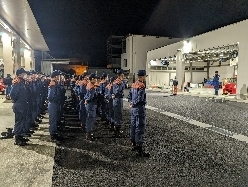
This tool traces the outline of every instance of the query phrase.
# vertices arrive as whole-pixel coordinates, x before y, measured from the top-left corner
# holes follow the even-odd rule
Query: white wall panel
[[[121,61],[122,63],[124,59],[127,59],[128,63],[128,67],[121,67],[125,70],[130,70],[131,73],[135,73],[140,69],[146,69],[147,63],[146,65],[147,59],[147,51],[154,49],[158,49],[162,46],[168,45],[179,41],[183,39],[181,39],[176,38],[170,39],[167,37],[160,37],[158,38],[154,36],[148,36],[144,37],[141,35],[134,35],[126,38],[126,55],[121,55]]]
[[[190,72],[185,72],[185,82],[190,82],[191,76]]]
[[[201,83],[205,80],[203,79],[207,77],[207,73],[205,72],[193,72],[192,83]]]
[[[162,72],[157,71],[155,72],[154,70],[152,73],[151,71],[151,76],[149,77],[150,85],[156,85],[154,84],[161,85],[168,85],[169,83],[169,74],[168,72],[164,72],[160,71]]]

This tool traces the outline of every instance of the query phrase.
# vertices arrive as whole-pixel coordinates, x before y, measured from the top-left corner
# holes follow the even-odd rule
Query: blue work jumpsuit
[[[130,136],[131,142],[135,142],[137,146],[142,146],[144,140],[143,136],[144,137],[146,121],[146,108],[145,110],[146,100],[145,85],[141,82],[139,81],[135,81],[137,82],[133,83],[128,96],[128,102],[132,105],[131,112],[131,123]]]
[[[17,81],[13,86],[11,90],[10,95],[10,96],[13,102],[13,108],[12,106],[13,111],[15,114],[15,122],[13,134],[14,132],[15,136],[20,136],[26,133],[25,130],[25,125],[27,113],[28,105],[28,99],[29,101],[27,90],[24,79],[20,78],[19,77]]]

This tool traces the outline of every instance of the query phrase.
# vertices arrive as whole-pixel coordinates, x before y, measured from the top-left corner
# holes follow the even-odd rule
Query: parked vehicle
[[[4,81],[0,81],[0,92],[2,95],[5,94],[5,86],[3,82]]]

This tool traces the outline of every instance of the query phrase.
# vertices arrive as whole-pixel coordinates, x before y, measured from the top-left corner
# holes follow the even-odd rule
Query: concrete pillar
[[[239,44],[239,56],[238,61],[237,78],[237,93],[236,95],[237,99],[246,99],[247,90],[248,82],[248,75],[247,71],[248,67],[247,58],[248,60],[248,54],[246,50],[246,49],[248,46],[245,42]]]
[[[210,66],[210,62],[208,60],[207,65],[207,79],[209,79],[210,78],[209,73]]]
[[[3,54],[4,70],[4,77],[8,76],[6,75],[8,74],[12,75],[13,78],[15,74],[14,60],[13,62],[12,53],[13,51],[11,39],[11,34],[6,32],[7,33],[3,33],[2,37],[3,47]]]
[[[14,49],[15,51],[15,55],[16,53],[15,58],[15,66],[16,70],[21,67],[21,62],[20,47],[20,38],[18,35],[14,38],[16,38],[15,41]]]
[[[189,67],[190,71],[190,83],[192,83],[193,77],[192,64],[194,63],[190,62],[190,69]]]
[[[182,53],[180,52],[178,52],[176,56],[176,77],[178,81],[178,88],[180,92],[181,90],[181,89],[183,81],[183,72],[184,74],[183,66],[182,57]]]

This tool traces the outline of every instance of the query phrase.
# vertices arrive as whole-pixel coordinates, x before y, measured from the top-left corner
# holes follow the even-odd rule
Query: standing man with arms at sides
[[[215,70],[215,74],[213,80],[213,84],[215,92],[215,95],[218,96],[219,86],[219,77],[220,77],[217,70],[216,72]]]
[[[178,86],[178,82],[176,76],[175,79],[173,81],[173,95],[177,95]]]
[[[102,111],[101,117],[101,121],[105,121],[107,120],[106,117],[106,104],[104,96],[105,96],[105,89],[107,85],[107,74],[105,73],[103,73],[101,79],[99,90],[100,90],[99,100],[101,108],[101,113]]]
[[[57,135],[58,130],[57,129],[58,113],[60,105],[60,100],[61,96],[59,90],[59,86],[57,81],[58,81],[60,73],[56,70],[52,72],[51,77],[51,81],[49,85],[48,94],[48,99],[49,103],[48,103],[49,121],[49,130],[52,142],[59,143],[58,138],[58,133]]]
[[[149,153],[145,153],[142,146],[144,142],[144,139],[143,139],[145,131],[146,125],[146,111],[145,107],[146,103],[145,82],[146,76],[147,78],[146,71],[144,70],[140,70],[137,72],[138,80],[134,83],[133,83],[128,96],[128,102],[130,103],[131,113],[131,122],[130,137],[133,148],[132,151],[137,151],[139,156],[144,157],[149,157],[150,155]]]
[[[11,98],[13,103],[14,103],[12,109],[13,107],[13,111],[15,114],[15,121],[14,130],[13,132],[15,136],[15,144],[20,146],[24,146],[28,143],[26,143],[26,140],[23,136],[23,134],[27,133],[25,131],[25,126],[28,107],[28,103],[29,97],[28,99],[28,94],[24,79],[26,75],[26,71],[22,68],[21,68],[16,71],[16,75],[17,77],[14,82],[13,86],[11,90],[10,95]]]
[[[96,78],[97,78],[95,74],[93,73],[89,75],[89,81],[86,88],[87,91],[84,98],[85,100],[85,106],[87,114],[86,121],[86,139],[92,141],[94,141],[95,140],[93,132],[94,127],[96,120],[96,113],[97,97],[97,93],[95,88]]]
[[[79,116],[81,122],[81,126],[83,130],[85,130],[86,118],[87,114],[86,116],[85,100],[84,98],[86,93],[87,93],[86,87],[88,83],[87,78],[87,76],[85,75],[80,76],[82,77],[82,81],[80,83],[80,87],[79,98],[80,102],[79,103],[80,107]]]
[[[123,82],[123,80],[124,74],[122,69],[121,69],[117,71],[117,77],[113,83],[113,92],[112,97],[113,101],[114,119],[114,129],[115,133],[114,136],[116,137],[120,137],[121,135],[121,131],[120,131],[122,124],[122,120],[123,102],[124,93],[125,86]]]
[[[115,79],[114,77],[110,77],[109,82],[105,89],[105,93],[106,105],[106,109],[107,113],[106,114],[108,122],[108,123],[110,126],[111,130],[114,130],[114,119],[113,102],[112,96],[113,92],[113,83]]]

